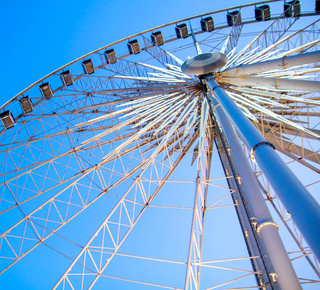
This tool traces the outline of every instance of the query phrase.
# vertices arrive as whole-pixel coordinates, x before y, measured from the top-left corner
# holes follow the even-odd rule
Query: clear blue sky
[[[194,15],[242,4],[251,3],[255,1],[247,0],[210,1],[204,0],[177,0],[173,1],[157,0],[150,1],[146,0],[130,1],[126,0],[106,1],[97,0],[85,1],[66,0],[44,1],[29,0],[9,1],[0,0],[2,15],[0,20],[1,38],[0,54],[1,58],[0,82],[2,87],[0,97],[1,104],[34,82],[55,69],[95,49],[112,42],[142,31],[149,28]],[[302,6],[304,10],[314,10],[314,0],[302,0]]]
[[[2,16],[0,20],[1,34],[1,44],[0,48],[1,62],[0,78],[2,87],[0,98],[1,103],[10,98],[32,83],[59,67],[95,49],[112,42],[142,31],[149,28],[194,15],[206,12],[237,5],[240,1],[206,1],[202,0],[150,1],[129,1],[125,0],[109,1],[79,1],[71,0],[40,1],[33,0],[7,1],[1,0]],[[252,1],[245,0],[241,3],[251,3]]]
[[[85,1],[66,0],[42,1],[31,0],[9,1],[0,0],[2,13],[0,18],[1,36],[2,41],[0,47],[1,62],[0,67],[0,81],[1,87],[0,102],[3,103],[37,80],[59,67],[93,50],[112,42],[153,27],[190,16],[233,6],[241,4],[236,0],[223,1],[211,0],[186,0],[164,1],[154,0],[130,1],[126,0],[104,1],[99,0]],[[46,280],[46,272],[36,283],[27,280],[32,271],[26,273],[27,267],[22,267],[17,273],[22,289],[46,289],[40,282]],[[314,0],[302,0],[303,10],[314,10]],[[5,289],[17,289],[13,284],[6,284]],[[42,250],[38,250],[37,258],[42,259]],[[254,2],[249,0],[241,0],[242,4]],[[45,263],[52,263],[52,261],[41,261]],[[2,280],[0,276],[0,290]],[[21,262],[28,264],[27,260]],[[93,211],[90,216],[95,216]],[[11,279],[16,279],[11,275]]]

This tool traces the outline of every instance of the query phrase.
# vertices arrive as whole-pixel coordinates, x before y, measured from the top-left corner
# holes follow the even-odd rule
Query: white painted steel
[[[269,225],[262,227],[260,234],[269,257],[277,275],[276,278],[281,290],[282,289],[302,289],[300,283],[289,258],[285,248],[278,233],[278,230],[275,225],[261,192],[256,178],[252,171],[239,142],[238,138],[235,133],[229,118],[226,115],[216,99],[212,96],[210,91],[207,96],[211,100],[212,104],[215,109],[211,111],[216,115],[218,120],[219,120],[225,136],[231,149],[232,155],[241,176],[241,182],[244,188],[249,205],[257,221],[256,228],[265,223]]]
[[[296,80],[280,78],[264,77],[259,77],[246,76],[238,78],[227,77],[218,79],[220,83],[224,83],[233,85],[238,86],[246,86],[264,88],[276,89],[287,90],[304,91],[309,92],[320,92],[320,81],[302,80]]]
[[[208,76],[207,83],[210,89],[219,103],[232,121],[242,139],[254,155],[254,157],[273,188],[299,228],[304,237],[316,256],[320,259],[320,235],[314,234],[320,232],[320,206],[296,177],[280,158],[271,146],[252,124],[242,113],[239,109],[216,81]]]
[[[134,214],[139,213],[138,220],[146,208],[189,211],[192,218],[192,206],[166,206],[150,203],[163,186],[170,186],[169,182],[193,188],[195,181],[167,180],[185,155],[194,156],[198,161],[198,168],[204,168],[202,161],[208,158],[206,168],[210,170],[211,154],[218,160],[212,167],[216,172],[232,152],[227,144],[213,148],[213,142],[223,142],[207,132],[217,132],[208,112],[202,85],[197,78],[183,74],[179,66],[183,63],[174,53],[184,58],[188,49],[194,51],[190,38],[176,41],[175,36],[166,35],[164,47],[153,46],[149,40],[151,29],[133,37],[146,39],[139,55],[129,55],[126,49],[123,54],[121,46],[126,46],[127,39],[108,45],[85,56],[92,57],[96,72],[92,75],[74,75],[74,84],[68,87],[57,85],[52,100],[44,100],[34,95],[35,111],[27,116],[21,115],[18,99],[43,81],[50,81],[54,87],[60,70],[81,64],[82,57],[57,70],[31,86],[5,104],[0,109],[15,108],[16,125],[10,130],[2,131],[2,168],[1,195],[11,190],[13,201],[1,214],[10,214],[10,210],[21,210],[22,217],[0,235],[1,243],[15,254],[10,257],[4,257],[8,263],[0,272],[15,270],[12,266],[39,246],[45,248],[49,237],[65,239],[60,229],[85,214],[84,210],[105,199],[118,198],[122,201],[113,207],[109,217],[120,209],[120,216],[113,215],[110,225],[117,226],[119,230],[111,233],[108,221],[94,233],[90,240],[103,236],[101,243],[91,245],[80,242],[80,253],[63,275],[59,287],[75,289],[87,288],[89,276],[94,280],[110,279],[169,289],[183,288],[182,284],[186,277],[190,277],[190,288],[199,288],[201,270],[202,279],[208,269],[228,270],[228,281],[216,282],[220,275],[209,275],[210,288],[242,288],[241,279],[249,277],[245,286],[249,289],[273,285],[263,272],[270,263],[264,261],[265,251],[259,251],[260,243],[254,244],[256,236],[250,226],[250,221],[236,192],[241,178],[230,166],[212,179],[207,176],[200,180],[201,199],[195,208],[196,217],[190,241],[190,250],[197,254],[197,259],[187,259],[187,251],[183,251],[184,257],[178,261],[168,257],[161,259],[153,257],[154,252],[146,257],[118,252],[120,247],[137,222]],[[307,120],[318,116],[318,94],[304,99],[306,95],[298,97],[293,89],[284,92],[279,89],[268,90],[237,87],[226,85],[226,90],[235,98],[236,106],[265,133],[272,134],[270,140],[279,140],[278,149],[287,153],[295,165],[305,164],[306,168],[312,168],[319,172],[312,162],[319,161],[315,143],[319,133],[318,126]],[[237,53],[243,43],[239,39],[241,27],[228,28],[224,23],[209,33],[195,30],[199,43],[194,40],[198,54],[200,49],[226,52],[230,60],[224,68],[240,64],[252,63],[289,54],[312,47],[317,41],[305,43],[306,38],[291,45],[297,40],[282,36],[299,18],[278,18],[272,20],[273,24],[247,45]],[[164,285],[149,283],[145,274],[146,281],[130,280],[123,271],[118,277],[112,277],[105,271],[119,257],[156,262],[163,262],[189,268],[190,272],[180,280],[180,286],[161,281]],[[204,230],[204,213],[233,209],[239,214],[232,227],[222,230],[222,235],[213,227],[209,228],[208,234],[215,234],[214,238],[209,240],[209,253],[220,254],[220,247],[212,246],[216,242],[224,243],[223,238],[236,232],[236,239],[227,240],[224,254],[229,255],[235,243],[242,242],[245,257],[239,256],[240,249],[235,249],[233,255],[209,260],[201,260],[202,241],[193,238]],[[255,211],[259,219],[258,229],[269,249],[276,243],[278,248],[270,252],[273,262],[284,253],[279,250],[275,227],[267,216]],[[284,69],[262,72],[260,76],[277,77],[304,77],[313,73],[317,76],[320,71],[299,67],[299,73],[292,73]],[[311,255],[309,261],[315,259],[298,232],[293,235],[299,244],[300,254],[290,254],[294,260],[300,255]],[[114,46],[118,56],[117,62],[113,64],[105,63],[104,50]],[[221,189],[226,193],[206,206],[206,189],[210,187],[209,198],[214,198]],[[313,27],[306,29],[307,42],[317,34],[317,30]],[[218,220],[219,226],[235,213],[227,210],[230,215],[221,214]],[[128,199],[128,186],[134,191],[142,200]],[[232,261],[237,263],[243,260],[250,261],[242,268],[232,267]],[[94,214],[104,220],[108,213],[104,209]],[[226,9],[206,14],[202,17],[218,13],[225,19]],[[190,164],[188,159],[188,165],[183,167],[181,176],[186,177]],[[62,214],[67,206],[75,211],[69,216]],[[261,144],[252,151],[254,156],[266,144]],[[279,281],[287,276],[278,267]],[[286,213],[280,204],[277,209],[284,218]],[[156,28],[174,28],[176,22]],[[39,221],[43,223],[43,236],[38,231]],[[259,181],[264,181],[264,175],[256,171]],[[45,200],[42,204],[32,203],[36,198]],[[253,12],[254,4],[247,4],[247,8]],[[255,25],[253,16],[246,22]],[[231,263],[223,268],[216,263]],[[281,52],[279,44],[289,47]],[[34,235],[29,235],[26,229],[34,230]],[[260,22],[260,26],[269,26],[268,22]],[[312,266],[320,276],[314,260]],[[79,203],[73,200],[73,196],[79,196]],[[264,275],[264,286],[258,278]],[[77,278],[83,280],[78,284],[72,280]],[[32,210],[24,212],[29,203]],[[124,230],[126,235],[117,240]],[[192,20],[200,22],[199,15]],[[50,184],[49,189],[40,184]],[[248,220],[242,224],[244,215]],[[290,233],[296,229],[294,223]],[[229,284],[240,280],[240,284]],[[50,229],[50,222],[56,225]],[[172,196],[176,193],[166,191]],[[242,241],[241,232],[245,235]]]
[[[250,64],[239,66],[224,71],[219,75],[222,77],[240,77],[245,75],[249,75],[274,70],[286,69],[292,67],[320,62],[320,51],[316,51],[314,52],[306,53],[293,56],[286,56],[272,60]]]

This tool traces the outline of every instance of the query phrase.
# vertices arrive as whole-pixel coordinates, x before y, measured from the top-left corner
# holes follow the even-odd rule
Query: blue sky
[[[93,50],[112,42],[153,27],[197,14],[237,5],[240,1],[195,1],[191,0],[163,1],[129,1],[125,0],[113,1],[64,1],[60,0],[52,1],[37,1],[33,0],[21,1],[7,1],[1,0],[3,14],[0,21],[2,44],[0,48],[1,58],[1,65],[0,78],[3,89],[0,98],[1,103],[13,96],[29,85],[55,69]],[[252,3],[247,0],[241,3]]]
[[[93,50],[112,42],[153,27],[190,16],[239,5],[240,1],[235,0],[223,1],[188,0],[164,1],[157,0],[153,1],[144,0],[134,1],[121,0],[113,1],[103,1],[99,0],[85,1],[66,0],[44,1],[29,0],[23,1],[7,1],[1,0],[2,14],[0,21],[2,43],[0,47],[1,63],[0,79],[2,86],[2,92],[0,96],[0,102],[7,100],[34,82],[55,69]],[[314,10],[314,0],[302,0],[302,10]],[[249,0],[242,0],[241,4],[253,3]]]
[[[112,42],[153,27],[190,16],[238,5],[239,1],[178,0],[174,1],[129,1],[125,0],[115,1],[63,1],[59,0],[53,1],[7,1],[1,0],[2,14],[0,21],[2,45],[0,46],[1,64],[0,76],[2,88],[0,95],[0,102],[3,103],[28,86],[57,68],[93,50]],[[17,269],[16,274],[19,278],[16,286],[6,286],[6,289],[16,289],[17,285],[22,289],[34,289],[35,285],[41,289],[46,287],[39,282],[48,279],[45,272],[42,277],[38,277],[38,283],[28,280],[33,271],[26,273],[29,260],[27,258],[21,262],[25,266]],[[40,261],[37,267],[41,270],[41,264],[54,263],[55,261],[42,260],[47,250],[37,249],[37,256]],[[302,1],[303,10],[312,10],[314,6],[314,0]],[[95,213],[93,208],[88,215],[94,219]],[[244,4],[254,2],[244,0],[240,2]],[[161,226],[151,222],[147,226]]]

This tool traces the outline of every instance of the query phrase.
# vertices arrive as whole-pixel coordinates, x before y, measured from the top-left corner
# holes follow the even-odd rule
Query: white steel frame
[[[223,101],[216,102],[213,97],[216,90],[222,90],[265,140],[275,147],[289,167],[294,171],[307,170],[307,176],[298,176],[303,186],[317,199],[320,169],[319,142],[320,134],[319,107],[319,21],[314,14],[302,14],[299,18],[285,18],[282,10],[269,21],[257,23],[252,17],[233,27],[216,23],[215,31],[203,33],[199,28],[201,16],[225,17],[226,9],[167,24],[129,37],[139,39],[141,53],[136,55],[123,52],[127,39],[110,44],[64,66],[35,83],[1,106],[1,110],[12,110],[16,125],[9,129],[2,128],[0,134],[1,175],[0,210],[1,227],[0,242],[0,279],[41,248],[54,250],[64,266],[58,267],[59,275],[51,286],[55,289],[92,289],[122,283],[131,289],[146,289],[159,287],[171,289],[299,289],[320,283],[319,262],[301,234],[290,214],[279,199],[265,175],[264,167],[252,157],[252,149],[239,130],[237,135],[224,111],[226,106]],[[180,68],[188,53],[196,53],[215,51],[225,53],[229,60],[225,67],[205,78],[183,74]],[[162,239],[176,248],[145,248],[145,254],[138,250],[144,239],[134,239],[146,230],[156,237],[165,221],[172,218]],[[188,24],[193,37],[177,40],[173,34],[175,25],[183,22]],[[29,94],[35,108],[30,113],[24,114],[17,100]],[[56,85],[59,74],[70,69],[74,82],[71,86]],[[267,1],[231,8],[245,15],[257,5],[268,3],[271,7],[280,1]],[[158,30],[163,32],[165,44],[160,47],[152,45],[149,33]],[[44,99],[37,88],[43,81],[52,83],[53,96]],[[93,62],[96,72],[88,76],[80,69],[81,62],[89,57]],[[158,229],[148,228],[148,213],[161,212]],[[106,63],[104,50],[115,47],[117,63]],[[263,32],[246,36],[251,27],[258,24],[264,27]],[[189,229],[181,240],[179,222]],[[75,223],[84,227],[77,234],[73,233]],[[238,228],[229,227],[234,219],[238,221]],[[229,225],[219,234],[219,225]],[[189,174],[177,175],[180,170]],[[239,245],[239,249],[232,249],[233,245]],[[123,263],[127,266],[117,270]],[[284,249],[279,236],[284,240]],[[306,25],[299,25],[305,19]],[[175,237],[180,244],[175,245]]]

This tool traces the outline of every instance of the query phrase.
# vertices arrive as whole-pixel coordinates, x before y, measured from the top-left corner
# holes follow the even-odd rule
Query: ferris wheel
[[[320,282],[320,209],[319,205],[320,165],[319,143],[320,135],[320,50],[320,1],[315,1],[315,10],[304,12],[299,2],[265,1],[206,13],[153,28],[107,45],[69,63],[36,82],[1,106],[0,151],[1,168],[0,215],[0,282],[22,272],[45,288],[63,289],[316,289]]]

